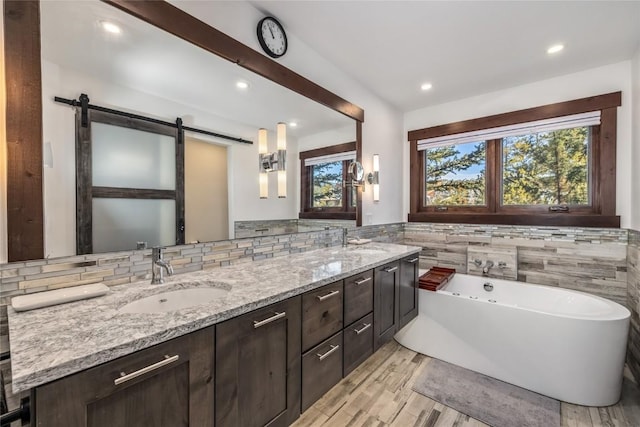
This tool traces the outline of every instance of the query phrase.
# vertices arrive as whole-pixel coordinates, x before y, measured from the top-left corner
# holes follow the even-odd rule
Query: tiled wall
[[[407,223],[405,227],[405,243],[423,247],[420,264],[421,268],[427,269],[435,265],[454,268],[460,272],[468,272],[468,249],[482,252],[482,256],[497,261],[516,262],[507,268],[515,268],[517,280],[584,291],[611,299],[623,305],[627,305],[627,251],[628,231],[620,229],[575,228],[563,227],[537,227],[443,224]],[[495,277],[500,277],[501,270],[495,267],[489,272]],[[515,260],[505,254],[515,252]]]
[[[629,367],[637,380],[640,380],[640,231],[629,230],[629,241],[627,253],[628,283],[628,302],[627,306],[631,312],[631,321],[628,350],[627,361]]]
[[[7,304],[11,296],[96,282],[102,282],[108,285],[117,285],[150,278],[151,264],[151,249],[135,251],[107,253],[13,263],[0,265],[0,277],[2,288],[0,305]],[[165,250],[164,256],[172,265],[176,274],[274,257],[340,244],[342,240],[342,230],[332,229],[320,231],[203,243],[170,247]]]
[[[325,220],[303,219],[283,219],[281,220],[264,220],[238,221],[234,222],[234,234],[236,239],[242,238],[302,232],[322,230],[326,228],[355,228],[355,221],[345,220]]]

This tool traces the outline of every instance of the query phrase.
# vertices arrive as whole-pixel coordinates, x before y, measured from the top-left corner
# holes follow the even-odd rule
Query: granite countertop
[[[106,296],[18,313],[12,307],[8,307],[13,392],[17,393],[211,325],[370,269],[375,266],[419,252],[420,247],[381,243],[371,243],[361,246],[333,247],[169,277],[164,285],[151,285],[148,280],[113,287]],[[170,312],[124,314],[118,310],[129,302],[159,293],[193,287],[217,287],[229,290],[223,296],[210,303]]]

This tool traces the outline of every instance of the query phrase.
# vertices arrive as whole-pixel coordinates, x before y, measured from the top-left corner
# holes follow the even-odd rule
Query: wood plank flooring
[[[293,427],[325,426],[332,427],[380,427],[384,426],[405,427],[454,427],[485,426],[487,425],[413,391],[411,387],[416,378],[422,370],[432,359],[407,349],[393,341],[385,345],[358,368],[340,382],[303,414]],[[640,427],[640,418],[636,418],[640,409],[640,392],[630,373],[625,371],[627,379],[622,401],[613,406],[602,408],[586,407],[564,403],[561,404],[561,427],[601,426]]]

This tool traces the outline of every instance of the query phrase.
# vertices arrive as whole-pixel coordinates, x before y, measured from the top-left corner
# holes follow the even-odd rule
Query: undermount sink
[[[147,313],[166,312],[178,310],[209,303],[215,300],[227,296],[228,289],[214,288],[190,288],[188,289],[182,289],[160,293],[136,300],[120,308],[118,312],[125,313]]]

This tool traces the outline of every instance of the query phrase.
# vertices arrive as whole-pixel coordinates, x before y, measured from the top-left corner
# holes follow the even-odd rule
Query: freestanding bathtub
[[[608,406],[616,403],[620,399],[630,315],[626,308],[614,302],[585,293],[550,287],[460,274],[456,274],[444,288],[436,292],[419,290],[419,314],[414,320],[396,334],[395,339],[402,345],[420,353],[431,356],[565,402],[588,406]],[[485,291],[485,283],[493,284],[493,290]]]

